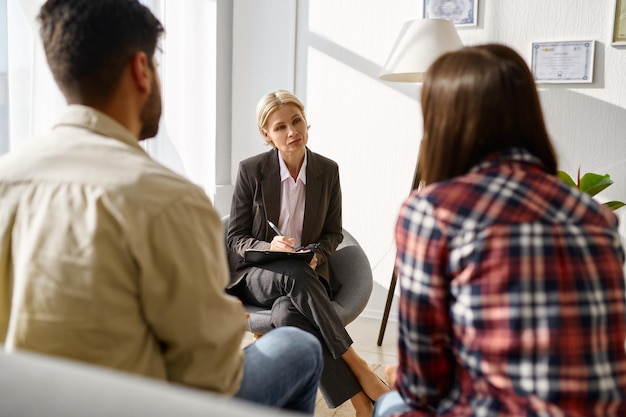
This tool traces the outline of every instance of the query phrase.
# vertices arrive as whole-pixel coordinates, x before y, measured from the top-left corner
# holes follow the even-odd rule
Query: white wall
[[[421,2],[397,0],[393,2],[372,0],[364,8],[361,0],[315,0],[309,2],[309,33],[307,105],[311,124],[311,147],[337,161],[340,165],[344,195],[344,224],[364,246],[374,267],[375,279],[380,286],[367,307],[370,314],[380,314],[384,305],[384,289],[388,288],[394,252],[392,231],[398,207],[409,190],[421,131],[421,119],[419,113],[419,88],[380,81],[377,76],[404,21],[421,17]],[[463,43],[469,45],[490,42],[501,42],[513,47],[530,62],[530,46],[533,41],[596,39],[596,63],[593,84],[542,85],[540,89],[548,126],[558,151],[562,168],[573,173],[580,163],[584,170],[609,172],[618,183],[601,195],[626,201],[626,139],[626,86],[622,80],[626,66],[626,50],[610,47],[614,1],[562,0],[491,1],[481,0],[479,6],[479,27],[459,29]]]
[[[282,4],[298,4],[297,94],[304,99],[311,128],[309,146],[339,163],[343,190],[344,225],[363,245],[372,264],[376,283],[374,293],[364,315],[381,317],[389,284],[395,251],[393,232],[398,208],[410,189],[422,125],[419,103],[420,85],[384,82],[377,78],[404,21],[421,17],[421,0],[312,0],[286,1]],[[593,84],[540,85],[540,91],[548,127],[557,149],[562,169],[574,173],[580,163],[583,170],[611,174],[617,184],[602,193],[605,198],[626,200],[626,85],[623,79],[626,66],[626,50],[610,46],[614,8],[614,0],[527,0],[521,1],[479,0],[479,26],[458,29],[465,45],[493,42],[504,43],[514,48],[530,63],[531,42],[559,40],[596,40],[594,80]],[[259,21],[249,29],[251,36],[267,36],[265,32],[274,30],[279,22],[272,19]],[[255,123],[248,105],[247,114],[233,114],[233,124]],[[279,69],[270,61],[264,61],[265,68],[253,82],[267,85],[262,76]],[[233,135],[234,157],[241,158],[251,147],[239,148],[241,140]],[[621,231],[625,234],[626,212],[625,208],[617,212],[622,222]],[[263,92],[255,90],[254,104]],[[273,46],[265,43],[266,52]],[[396,317],[394,305],[391,320]]]
[[[230,96],[218,97],[220,105],[229,107],[226,112],[222,107],[218,120],[218,149],[216,161],[218,181],[213,197],[213,202],[220,215],[227,215],[229,211],[233,187],[239,162],[247,157],[263,152],[268,149],[256,126],[256,104],[264,94],[279,89],[295,91],[297,0],[219,0],[218,4],[222,9],[231,8],[222,14],[222,18],[232,20],[232,37],[224,43],[225,33],[218,42],[224,49],[230,47],[230,57],[225,53],[218,55],[218,61],[228,58],[232,60],[224,65],[218,91],[229,92]],[[230,79],[225,79],[227,69],[230,73]],[[227,28],[229,23],[218,22]]]
[[[239,146],[233,146],[233,158],[232,175],[236,175],[238,162],[247,157],[269,149],[256,126],[256,104],[264,94],[279,89],[285,89],[293,91],[295,82],[296,2],[280,0],[234,0],[233,41],[235,47],[233,55],[232,136]],[[255,27],[259,30],[251,35],[249,29]]]

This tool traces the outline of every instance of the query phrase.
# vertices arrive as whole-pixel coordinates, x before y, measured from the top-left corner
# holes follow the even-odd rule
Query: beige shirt
[[[25,349],[65,357],[226,394],[236,394],[243,374],[243,353],[240,347],[246,324],[244,309],[237,300],[223,293],[229,276],[221,221],[203,190],[154,161],[145,153],[131,133],[104,114],[83,106],[69,106],[56,126],[41,138],[31,140],[22,148],[0,159],[0,341],[7,348]]]

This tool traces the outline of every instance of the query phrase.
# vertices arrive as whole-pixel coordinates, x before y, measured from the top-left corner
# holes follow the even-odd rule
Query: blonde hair
[[[280,107],[286,104],[293,104],[297,106],[301,112],[306,122],[306,118],[304,106],[300,100],[293,94],[285,90],[278,90],[264,95],[257,105],[257,121],[259,132],[263,136],[263,131],[266,127],[269,116]],[[271,141],[266,140],[267,143],[271,145]]]

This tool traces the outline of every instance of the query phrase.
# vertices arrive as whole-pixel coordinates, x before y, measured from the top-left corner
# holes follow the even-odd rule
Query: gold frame
[[[626,46],[626,0],[615,0],[614,22],[613,26],[612,41],[612,45],[622,45]]]

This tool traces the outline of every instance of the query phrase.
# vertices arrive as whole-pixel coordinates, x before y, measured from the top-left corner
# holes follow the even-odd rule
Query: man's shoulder
[[[204,189],[179,173],[145,155],[145,157],[138,159],[138,165],[132,168],[127,175],[122,177],[119,182],[111,184],[109,192],[123,195],[125,199],[138,207],[144,207],[143,210],[149,210],[160,211],[171,205],[189,204],[197,207],[201,206],[208,210],[213,210],[212,204]]]
[[[0,181],[5,181],[9,180],[22,172],[27,172],[32,171],[32,167],[27,166],[32,163],[33,167],[40,166],[39,159],[47,152],[40,147],[41,141],[45,139],[45,134],[31,138],[16,145],[7,153],[0,155]]]
[[[174,202],[191,199],[212,206],[208,197],[202,188],[180,174],[153,159],[142,149],[119,140],[101,135],[86,129],[70,127],[59,131],[51,131],[38,138],[34,138],[19,148],[0,158],[0,182],[30,184],[31,187],[57,187],[63,184],[86,190],[89,189],[108,196],[110,200],[139,207],[146,212],[157,211]]]

